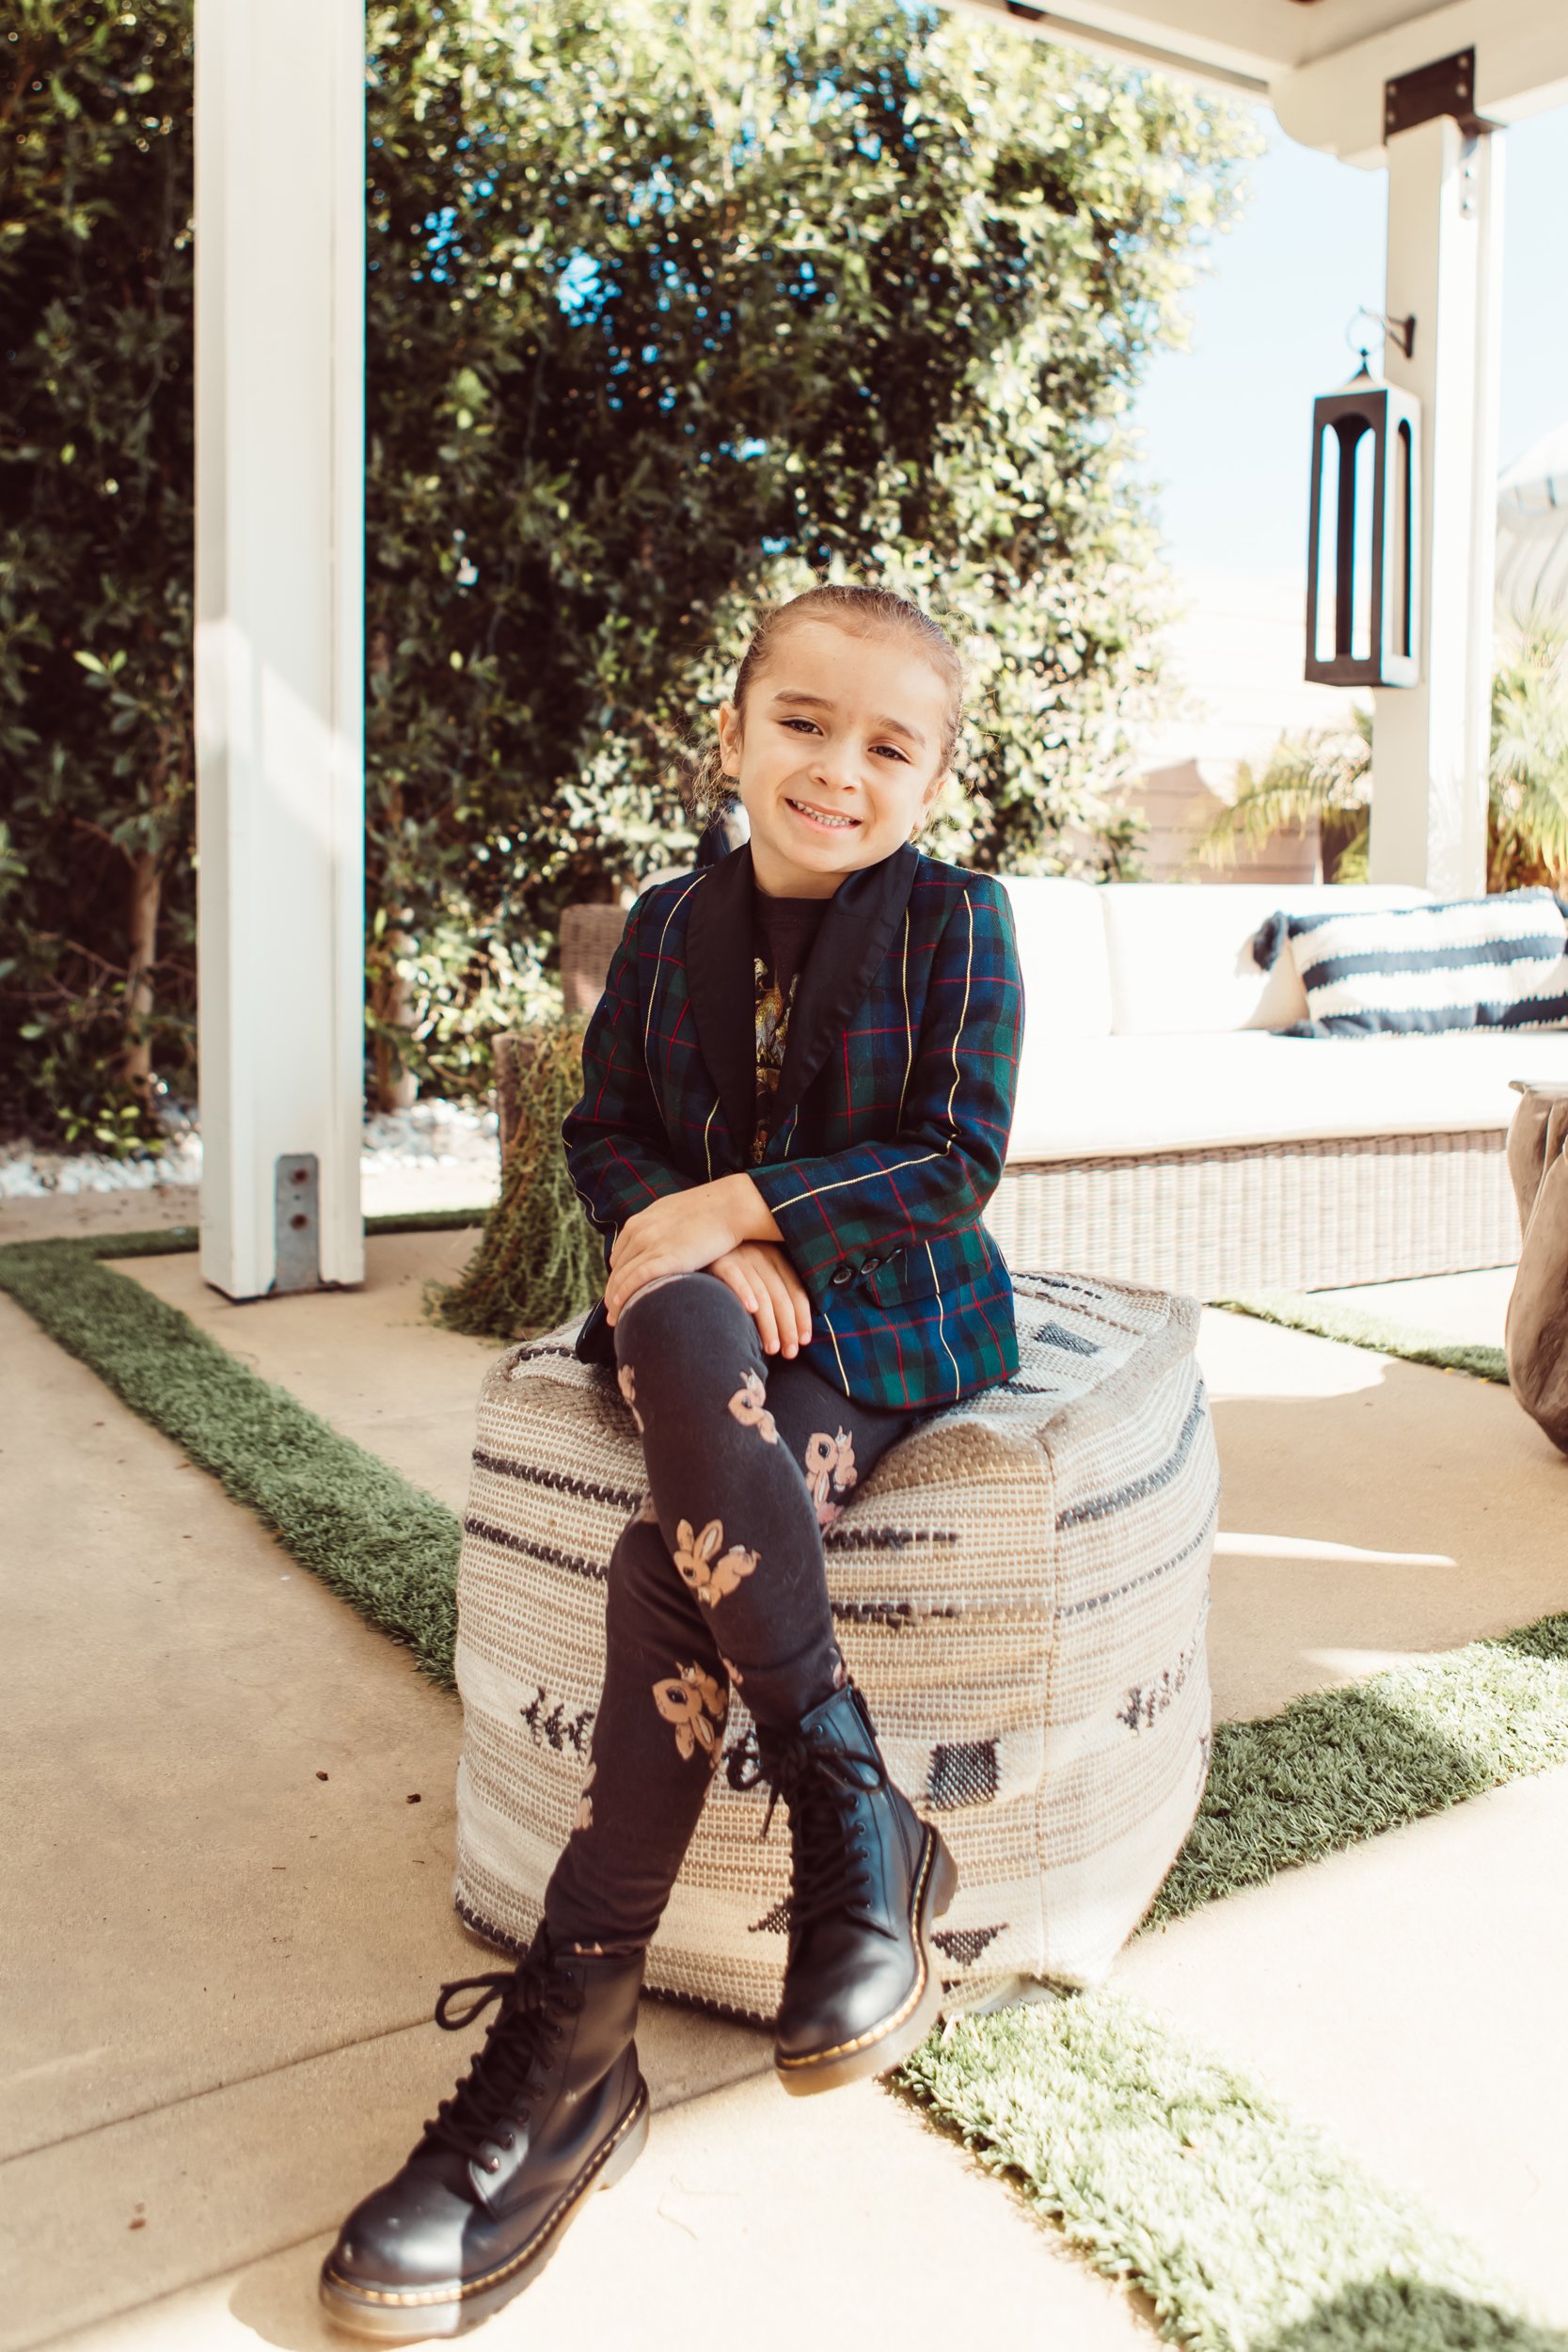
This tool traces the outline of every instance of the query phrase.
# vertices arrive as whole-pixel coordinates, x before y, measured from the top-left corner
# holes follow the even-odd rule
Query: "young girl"
[[[863,1698],[849,1681],[834,1635],[820,1536],[878,1459],[920,1420],[1017,1370],[1010,1278],[979,1219],[1003,1170],[1023,1009],[1007,899],[995,881],[927,859],[911,845],[951,767],[960,720],[961,665],[944,633],[909,603],[881,591],[824,586],[762,619],[721,713],[711,785],[739,797],[751,841],[712,866],[648,890],[635,905],[584,1044],[584,1092],[563,1129],[571,1177],[609,1251],[606,1293],[578,1337],[578,1355],[612,1368],[645,1450],[650,1499],[619,1540],[609,1568],[606,1678],[578,1822],[546,1888],[543,1926],[518,1970],[444,1988],[436,2018],[457,2030],[499,2000],[483,2049],[401,2171],[351,2215],[323,2271],[323,2300],[342,2324],[389,2342],[463,2331],[497,2310],[545,2265],[583,2196],[625,2170],[646,2139],[648,2097],[632,2042],[644,1957],[704,1805],[732,1687],[745,1692],[771,1795],[789,1808],[793,1871],[787,1964],[774,2060],[786,2090],[815,2092],[895,2065],[930,2028],[942,1997],[927,1937],[956,1885],[947,1850],[889,1778]]]

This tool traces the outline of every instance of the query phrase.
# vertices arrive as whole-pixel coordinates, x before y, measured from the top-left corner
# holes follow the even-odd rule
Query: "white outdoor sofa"
[[[1007,1168],[988,1220],[1012,1263],[1026,1267],[1068,1267],[1212,1298],[1251,1290],[1323,1288],[1509,1263],[1519,1256],[1519,1229],[1505,1152],[1514,1077],[1568,1081],[1568,1030],[1301,1039],[1268,1034],[1307,1015],[1306,998],[1289,953],[1264,974],[1252,958],[1250,939],[1270,914],[1418,905],[1433,895],[1415,888],[1373,885],[1099,884],[1020,878],[1006,882],[1017,923],[1026,997],[1026,1037]]]
[[[1259,971],[1249,942],[1270,914],[1418,905],[1433,894],[1401,885],[1116,884],[1032,878],[1008,880],[1026,992],[1025,1044],[1006,1170],[987,1219],[1015,1268],[1074,1270],[1212,1299],[1251,1290],[1325,1288],[1514,1263],[1520,1237],[1505,1150],[1514,1078],[1568,1082],[1568,1030],[1293,1040],[1268,1033],[1307,1016],[1306,998],[1290,954]],[[625,918],[616,906],[569,907],[562,923],[562,975],[568,1007],[586,1012],[596,1000]],[[497,1048],[506,1135],[510,1040]]]

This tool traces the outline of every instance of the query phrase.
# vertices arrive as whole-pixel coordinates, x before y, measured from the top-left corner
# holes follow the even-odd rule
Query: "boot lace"
[[[856,1818],[858,1804],[869,1793],[890,1788],[885,1767],[877,1753],[821,1748],[796,1736],[785,1740],[771,1759],[769,1800],[761,1835],[766,1839],[781,1796],[789,1807],[792,1849],[791,1930],[798,1934],[822,1918],[844,1918],[891,1938],[893,1931],[872,1910],[869,1859]]]
[[[492,2174],[500,2169],[494,2148],[512,2149],[538,2074],[564,2032],[564,2020],[582,2007],[583,1992],[555,1971],[546,1956],[533,1954],[515,1969],[443,1984],[434,2014],[443,2031],[461,2031],[474,2024],[493,2004],[500,2004],[486,2030],[485,2042],[451,2098],[440,2101],[436,2116],[423,2125],[426,2142],[447,2145]],[[453,1998],[467,1993],[476,1996],[459,2011],[451,2008]]]

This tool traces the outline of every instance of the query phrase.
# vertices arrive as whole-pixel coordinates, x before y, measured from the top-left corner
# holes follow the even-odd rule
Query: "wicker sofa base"
[[[1277,1143],[1008,1167],[986,1221],[1012,1264],[1056,1266],[1209,1299],[1263,1289],[1313,1290],[1510,1264],[1519,1257],[1519,1229],[1502,1128]]]

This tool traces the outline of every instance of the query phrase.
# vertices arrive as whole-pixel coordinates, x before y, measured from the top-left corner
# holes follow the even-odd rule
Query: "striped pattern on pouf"
[[[959,1870],[959,1893],[935,1937],[957,2002],[995,1998],[1036,1979],[1096,1981],[1139,1920],[1183,1842],[1204,1786],[1211,1729],[1205,1624],[1219,1484],[1212,1427],[1195,1353],[1196,1302],[1085,1276],[1014,1275],[1022,1364],[1016,1378],[948,1409],[886,1454],[825,1539],[831,1594],[843,1650],[873,1712],[892,1773],[925,1816],[938,1818]],[[641,1447],[610,1373],[577,1362],[569,1328],[507,1351],[485,1375],[458,1582],[457,1676],[465,1709],[454,1900],[468,1924],[503,1948],[526,1944],[578,1804],[601,1681],[605,1567],[621,1528],[644,1499]],[[648,1961],[650,1987],[759,2020],[775,2013],[784,1959],[789,1837],[782,1818],[765,1844],[754,1730],[736,1692],[705,1816]]]
[[[1271,968],[1282,946],[1288,946],[1305,988],[1309,1017],[1276,1032],[1284,1036],[1348,1036],[1558,1027],[1568,1023],[1568,924],[1551,890],[1530,888],[1477,898],[1380,911],[1272,915],[1253,940],[1254,958],[1262,969]]]

